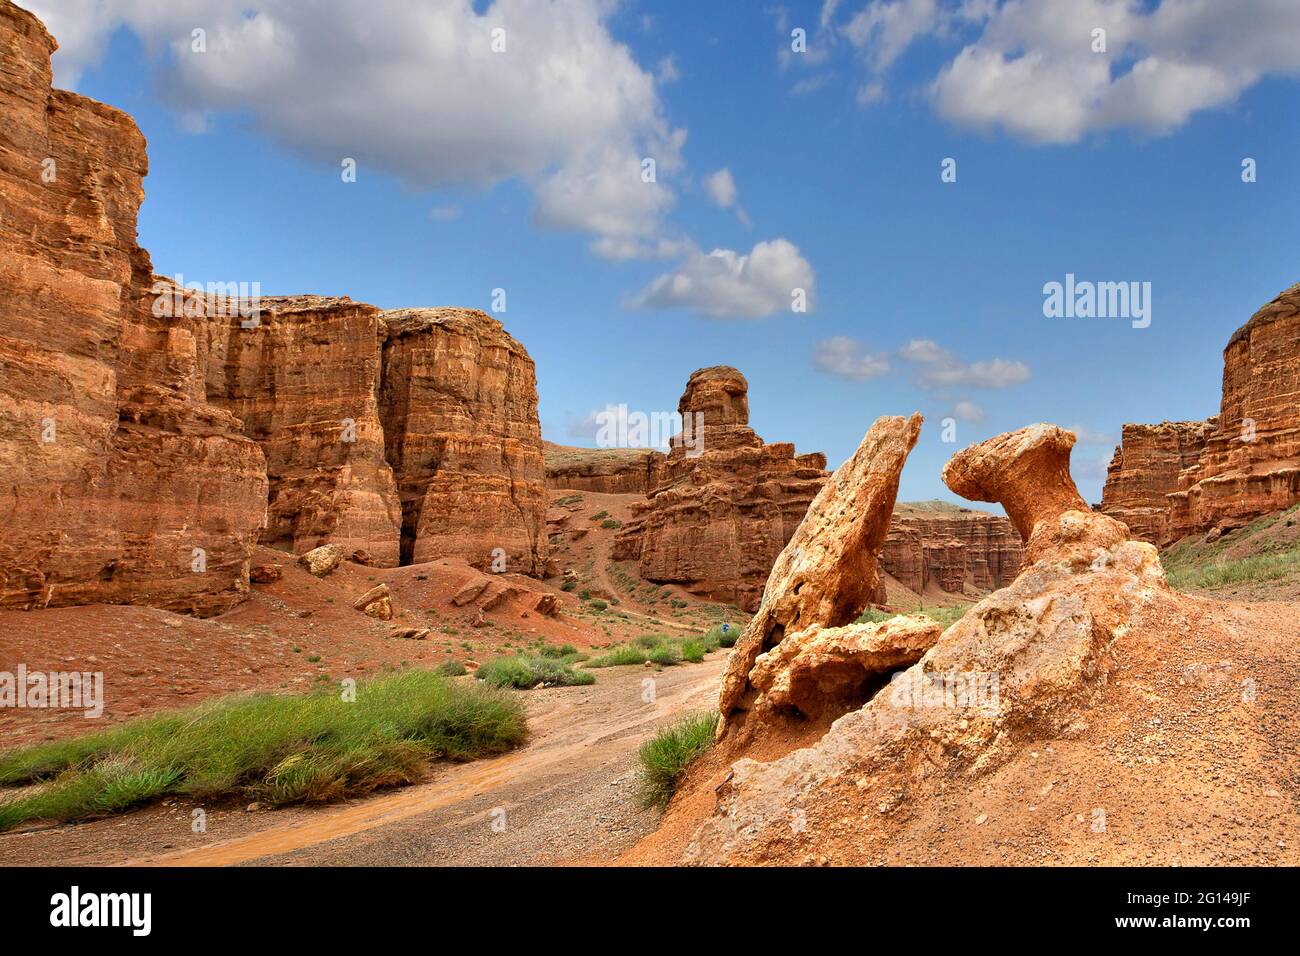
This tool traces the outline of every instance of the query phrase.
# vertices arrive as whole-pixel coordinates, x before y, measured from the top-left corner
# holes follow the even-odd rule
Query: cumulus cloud
[[[932,340],[919,339],[908,342],[900,351],[901,358],[919,365],[918,383],[922,388],[933,389],[960,386],[991,389],[1000,389],[1025,382],[1032,376],[1029,367],[1022,362],[998,358],[983,361],[967,362]]]
[[[655,72],[640,66],[627,46],[613,39],[606,22],[614,6],[602,0],[440,0],[436,2],[328,0],[73,0],[28,0],[27,5],[47,22],[63,47],[55,59],[60,82],[68,85],[99,58],[114,31],[124,26],[138,34],[158,64],[160,88],[172,106],[192,123],[210,113],[241,112],[252,116],[267,136],[310,160],[336,165],[345,157],[357,159],[360,176],[376,170],[395,176],[412,188],[489,187],[508,179],[520,179],[535,189],[537,222],[549,228],[577,230],[625,240],[654,238],[674,200],[671,188],[642,180],[641,158],[655,158],[658,178],[679,168],[685,133],[668,123],[659,97]],[[192,52],[191,30],[206,30],[206,52]],[[660,63],[659,80],[670,80],[671,70]]]
[[[984,409],[978,405],[966,400],[960,400],[953,406],[952,417],[959,421],[972,424],[982,423],[986,417]]]
[[[1227,105],[1267,75],[1300,75],[1300,46],[1293,41],[1300,28],[1300,5],[1290,0],[1237,0],[1231,3],[1179,0],[1140,3],[1129,0],[876,0],[854,8],[829,0],[823,8],[832,30],[857,49],[875,83],[910,46],[926,36],[960,48],[931,81],[927,90],[939,114],[962,126],[1001,130],[1032,143],[1067,143],[1097,131],[1124,127],[1158,135],[1176,129],[1199,111]],[[1105,30],[1105,52],[1095,52],[1093,30]]]
[[[728,208],[735,204],[738,194],[734,179],[729,169],[723,168],[708,175],[705,180],[705,188],[712,202],[719,207]]]
[[[718,318],[760,318],[791,309],[795,290],[803,290],[811,312],[815,279],[814,270],[794,244],[782,238],[757,243],[747,255],[728,249],[715,249],[708,253],[694,249],[677,268],[656,278],[639,294],[626,302],[629,307],[658,309],[687,308],[707,316]]]
[[[886,355],[869,353],[861,342],[846,336],[835,336],[822,341],[815,347],[813,363],[815,368],[839,377],[855,380],[868,380],[888,374],[890,366]]]

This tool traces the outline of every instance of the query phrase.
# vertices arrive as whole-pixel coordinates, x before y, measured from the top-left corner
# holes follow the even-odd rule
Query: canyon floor
[[[973,787],[888,810],[844,804],[887,838],[888,851],[863,852],[861,862],[898,864],[1185,863],[1295,863],[1300,741],[1292,716],[1300,707],[1294,648],[1299,574],[1260,584],[1200,591],[1191,603],[1180,646],[1136,653],[1088,726],[1075,738],[1047,741]],[[128,814],[80,824],[29,828],[0,836],[0,865],[366,865],[654,864],[676,862],[700,817],[708,814],[733,754],[712,753],[695,765],[666,815],[638,808],[632,797],[639,744],[679,714],[714,707],[726,650],[695,666],[602,668],[594,685],[521,691],[528,708],[530,740],[506,756],[459,765],[437,764],[425,783],[331,806],[249,810],[243,803],[204,807],[207,832],[192,833],[193,802],[174,798]],[[224,616],[203,620],[145,608],[100,606],[0,613],[4,645],[32,668],[95,667],[105,672],[108,724],[222,694],[255,689],[305,689],[317,683],[457,659],[472,665],[540,639],[591,650],[647,633],[696,633],[720,619],[744,620],[738,611],[636,578],[634,565],[609,559],[613,535],[638,496],[552,491],[556,575],[545,581],[497,574],[521,592],[479,616],[475,604],[455,605],[457,592],[486,575],[453,560],[386,570],[345,564],[326,578],[315,578],[284,553],[261,549],[254,563],[282,564],[281,580],[254,588],[250,601]],[[61,738],[99,728],[66,711],[16,711],[6,718],[6,744]],[[375,621],[351,607],[354,597],[380,582],[390,585],[398,618]],[[1177,766],[1178,789],[1152,798],[1142,770],[1157,761]],[[767,760],[815,740],[822,727],[746,755]],[[1211,620],[1231,626],[1232,646],[1206,641],[1197,624]],[[1238,686],[1245,674],[1256,675],[1259,696],[1250,709],[1242,708]],[[389,636],[393,627],[431,627],[431,639],[413,642]],[[530,610],[542,593],[554,595],[563,609],[555,618]],[[1107,833],[1090,831],[1095,806],[1106,808]],[[809,843],[803,862],[818,863],[818,848]],[[645,678],[654,678],[654,700],[644,700]],[[829,824],[822,841],[850,832]],[[619,601],[598,612],[592,600]]]

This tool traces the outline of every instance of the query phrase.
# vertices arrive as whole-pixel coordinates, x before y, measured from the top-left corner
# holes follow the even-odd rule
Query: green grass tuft
[[[641,746],[639,753],[640,766],[636,791],[638,802],[645,807],[663,806],[667,804],[690,763],[712,746],[718,716],[716,712],[702,711],[684,716],[663,729]]]
[[[207,800],[237,796],[273,804],[331,800],[421,779],[431,759],[467,760],[503,752],[522,742],[527,728],[522,705],[516,699],[488,687],[452,682],[429,671],[410,671],[358,683],[355,702],[344,701],[335,689],[321,689],[305,695],[247,694],[224,697],[186,710],[153,716],[85,737],[0,752],[0,785],[38,784],[31,792],[0,803],[0,831],[34,820],[65,822],[120,811],[168,794]]]
[[[476,671],[476,677],[495,687],[511,687],[519,689],[529,689],[543,683],[564,686],[587,685],[594,683],[596,677],[585,671],[574,669],[567,659],[536,656],[512,655],[489,660]]]

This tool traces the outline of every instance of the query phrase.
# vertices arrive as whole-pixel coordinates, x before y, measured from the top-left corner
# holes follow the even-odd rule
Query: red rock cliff
[[[1300,499],[1300,284],[1278,295],[1232,335],[1224,352],[1223,388],[1220,414],[1204,423],[1125,427],[1124,439],[1109,472],[1101,510],[1122,520],[1134,520],[1134,534],[1160,545],[1213,528],[1225,530],[1242,526],[1255,517],[1289,507]],[[1190,462],[1202,439],[1205,448]]]
[[[679,412],[693,423],[696,412],[703,415],[703,433],[691,433],[689,442],[678,441],[656,468],[650,493],[616,541],[615,559],[638,559],[640,575],[650,581],[679,583],[695,594],[756,610],[773,563],[794,532],[826,478],[824,454],[797,455],[790,443],[764,444],[748,425],[747,381],[737,369],[721,366],[694,372],[679,403]],[[701,452],[693,455],[693,446],[698,439]]]
[[[896,507],[880,559],[880,566],[901,583],[920,595],[933,588],[958,595],[996,590],[1010,583],[1019,571],[1022,547],[1020,538],[1006,517],[937,502],[917,504],[902,503]]]
[[[302,296],[263,298],[255,324],[237,314],[207,322],[211,345],[207,371],[208,396],[241,420],[244,434],[260,444],[266,457],[270,486],[267,527],[261,539],[267,545],[299,554],[329,542],[378,566],[398,565],[401,511],[392,470],[385,458],[385,444],[376,397],[380,374],[379,309],[344,298]]]
[[[247,589],[247,562],[265,512],[266,480],[262,453],[227,412],[206,402],[202,318],[154,316],[151,260],[136,242],[136,220],[147,163],[144,139],[130,118],[115,109],[51,87],[50,56],[57,45],[36,18],[7,2],[0,2],[0,293],[0,469],[7,490],[0,508],[0,607],[36,607],[94,602],[141,603],[202,614],[218,613],[239,601]]]
[[[545,532],[546,494],[534,363],[524,348],[493,318],[476,310],[444,308],[388,311],[381,316],[382,368],[379,403],[388,459],[396,477],[403,514],[401,540],[403,562],[422,562],[449,555],[461,556],[478,568],[490,568],[495,554],[504,553],[507,570],[534,575],[543,574],[549,545]]]
[[[595,449],[571,447],[543,441],[547,488],[613,494],[649,494],[658,462],[663,458],[663,453],[647,448],[617,449]]]

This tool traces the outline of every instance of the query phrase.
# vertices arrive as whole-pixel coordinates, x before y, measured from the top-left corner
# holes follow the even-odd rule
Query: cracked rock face
[[[919,436],[923,417],[916,413],[909,418],[895,417],[880,418],[871,426],[854,455],[835,472],[812,501],[803,520],[778,557],[767,580],[760,606],[733,650],[723,682],[719,704],[724,724],[734,711],[749,708],[756,694],[749,675],[759,655],[774,649],[786,637],[814,626],[835,627],[849,624],[869,602],[877,586],[876,557],[884,543],[897,494],[902,467]]]
[[[1099,694],[1116,662],[1117,645],[1136,629],[1158,628],[1180,600],[1167,586],[1155,547],[1129,538],[1127,529],[1114,519],[1077,508],[1078,494],[1067,472],[1072,435],[1046,424],[994,438],[957,454],[944,472],[952,490],[1002,502],[1016,525],[1029,530],[1027,552],[1033,559],[1011,585],[990,595],[945,631],[931,648],[859,709],[840,717],[818,743],[764,764],[745,757],[735,763],[714,815],[699,827],[686,851],[686,861],[713,864],[783,858],[799,841],[790,824],[793,812],[814,817],[841,787],[854,784],[904,792],[913,800],[955,778],[975,779],[1000,765],[1029,740],[1060,735]]]

